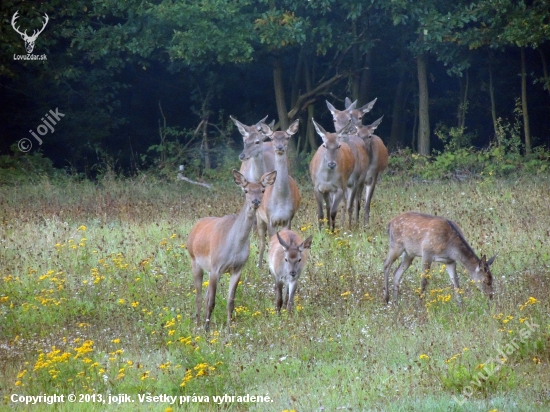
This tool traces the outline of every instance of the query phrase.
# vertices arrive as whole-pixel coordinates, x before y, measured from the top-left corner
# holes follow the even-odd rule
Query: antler
[[[34,29],[33,34],[30,38],[34,40],[36,40],[36,39],[40,33],[44,30],[46,26],[49,21],[49,18],[47,14],[45,12],[45,16],[43,17],[44,21],[43,26],[38,32],[35,30]]]
[[[17,16],[18,12],[17,10],[16,13],[13,15],[11,23],[12,26],[15,31],[22,36],[27,37],[26,31],[26,29],[24,33],[23,33],[19,31],[18,27],[15,26],[15,23],[18,17],[19,17],[18,14]]]

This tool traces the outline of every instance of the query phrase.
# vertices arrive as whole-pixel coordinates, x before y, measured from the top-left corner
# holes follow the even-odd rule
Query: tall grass
[[[11,403],[10,395],[69,394],[130,394],[136,403],[119,405],[58,403],[59,410],[164,410],[177,405],[140,403],[136,394],[198,395],[210,397],[210,402],[181,405],[186,410],[458,410],[547,410],[550,403],[548,366],[550,361],[549,283],[550,279],[550,187],[548,178],[524,177],[513,180],[472,180],[465,183],[443,182],[422,183],[384,177],[376,189],[369,228],[339,228],[333,233],[316,227],[316,208],[309,182],[300,182],[303,201],[292,228],[314,238],[306,273],[300,278],[295,313],[276,316],[272,276],[267,269],[257,269],[258,238],[252,236],[252,251],[236,296],[236,317],[229,336],[224,326],[228,276],[222,278],[209,334],[194,325],[194,289],[185,244],[189,230],[199,217],[237,213],[244,201],[239,188],[222,181],[211,191],[184,183],[168,183],[144,176],[133,179],[106,178],[98,183],[67,181],[0,187],[0,396],[5,407],[25,409],[24,405]],[[460,267],[464,306],[456,305],[446,272],[435,263],[426,298],[419,299],[420,261],[416,261],[406,273],[400,290],[400,306],[382,304],[382,264],[387,252],[386,224],[392,217],[409,209],[448,217],[458,223],[478,255],[500,253],[492,268],[496,293],[494,301],[489,305]],[[514,339],[519,338],[503,365],[484,380],[479,378],[487,360],[494,357]],[[270,395],[271,403],[213,403],[213,395]],[[528,324],[540,325],[521,343],[519,337]],[[52,406],[41,404],[32,410],[50,410]]]

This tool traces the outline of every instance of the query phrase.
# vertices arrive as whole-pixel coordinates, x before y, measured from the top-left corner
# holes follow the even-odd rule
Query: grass
[[[334,233],[316,229],[316,209],[309,181],[301,181],[302,205],[292,227],[304,236],[315,235],[306,273],[300,279],[295,313],[276,315],[271,273],[256,267],[258,240],[253,234],[251,255],[236,295],[236,317],[229,336],[224,325],[228,275],[221,280],[209,335],[194,326],[194,289],[185,244],[188,232],[199,217],[237,213],[243,201],[239,188],[226,182],[217,183],[213,191],[181,183],[160,182],[144,175],[134,179],[105,178],[98,183],[66,181],[0,187],[0,408],[26,410],[28,406],[10,401],[13,394],[25,396],[78,394],[86,403],[57,403],[57,410],[149,410],[308,411],[325,410],[434,411],[548,410],[550,399],[548,367],[550,360],[549,282],[550,278],[550,185],[547,177],[522,177],[515,180],[473,180],[465,183],[443,182],[414,182],[385,176],[377,187],[368,229],[339,229]],[[460,267],[464,306],[456,305],[446,272],[435,263],[426,298],[419,299],[420,263],[417,259],[403,277],[399,306],[383,304],[382,264],[387,252],[386,224],[391,218],[408,209],[445,216],[458,223],[478,255],[500,253],[492,268],[497,296],[489,306]],[[268,396],[272,402],[242,402],[213,399],[224,394]],[[138,394],[178,396],[176,403],[139,401]],[[107,404],[117,394],[129,394],[134,403]],[[55,407],[42,402],[32,410],[51,410]],[[208,403],[192,396],[209,396]]]

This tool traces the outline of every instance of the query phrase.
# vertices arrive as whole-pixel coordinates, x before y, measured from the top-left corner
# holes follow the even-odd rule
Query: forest
[[[289,149],[302,157],[315,150],[321,142],[314,130],[311,117],[331,130],[331,118],[325,100],[343,110],[345,96],[358,101],[357,107],[378,99],[366,122],[385,116],[377,132],[391,152],[429,156],[460,149],[481,151],[498,146],[503,151],[517,153],[514,167],[537,160],[537,171],[547,161],[550,142],[550,81],[548,70],[550,23],[550,3],[544,0],[418,1],[396,0],[339,1],[325,0],[298,1],[255,0],[153,1],[2,2],[0,81],[3,101],[0,148],[0,168],[41,167],[37,157],[50,159],[54,166],[89,177],[97,175],[97,164],[108,164],[126,175],[153,168],[172,176],[177,165],[185,165],[190,174],[198,176],[224,165],[241,149],[240,137],[228,116],[252,125],[267,115],[283,130],[295,119],[301,119],[298,136]],[[37,131],[49,110],[63,114],[54,130],[38,136]],[[30,54],[21,35],[39,32]],[[305,170],[305,161],[297,165]]]

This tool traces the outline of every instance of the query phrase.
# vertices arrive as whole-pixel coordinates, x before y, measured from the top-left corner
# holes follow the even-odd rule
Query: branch
[[[306,93],[299,96],[294,106],[288,114],[289,119],[292,120],[299,110],[302,110],[310,104],[313,97],[339,80],[347,74],[337,74],[330,79],[320,84],[314,89]],[[305,105],[301,103],[308,99]]]
[[[181,172],[183,171],[184,167],[183,165],[180,165],[180,173],[177,174],[177,180],[182,180],[192,184],[198,185],[211,189],[212,186],[209,184],[201,182],[194,181],[184,176]]]

